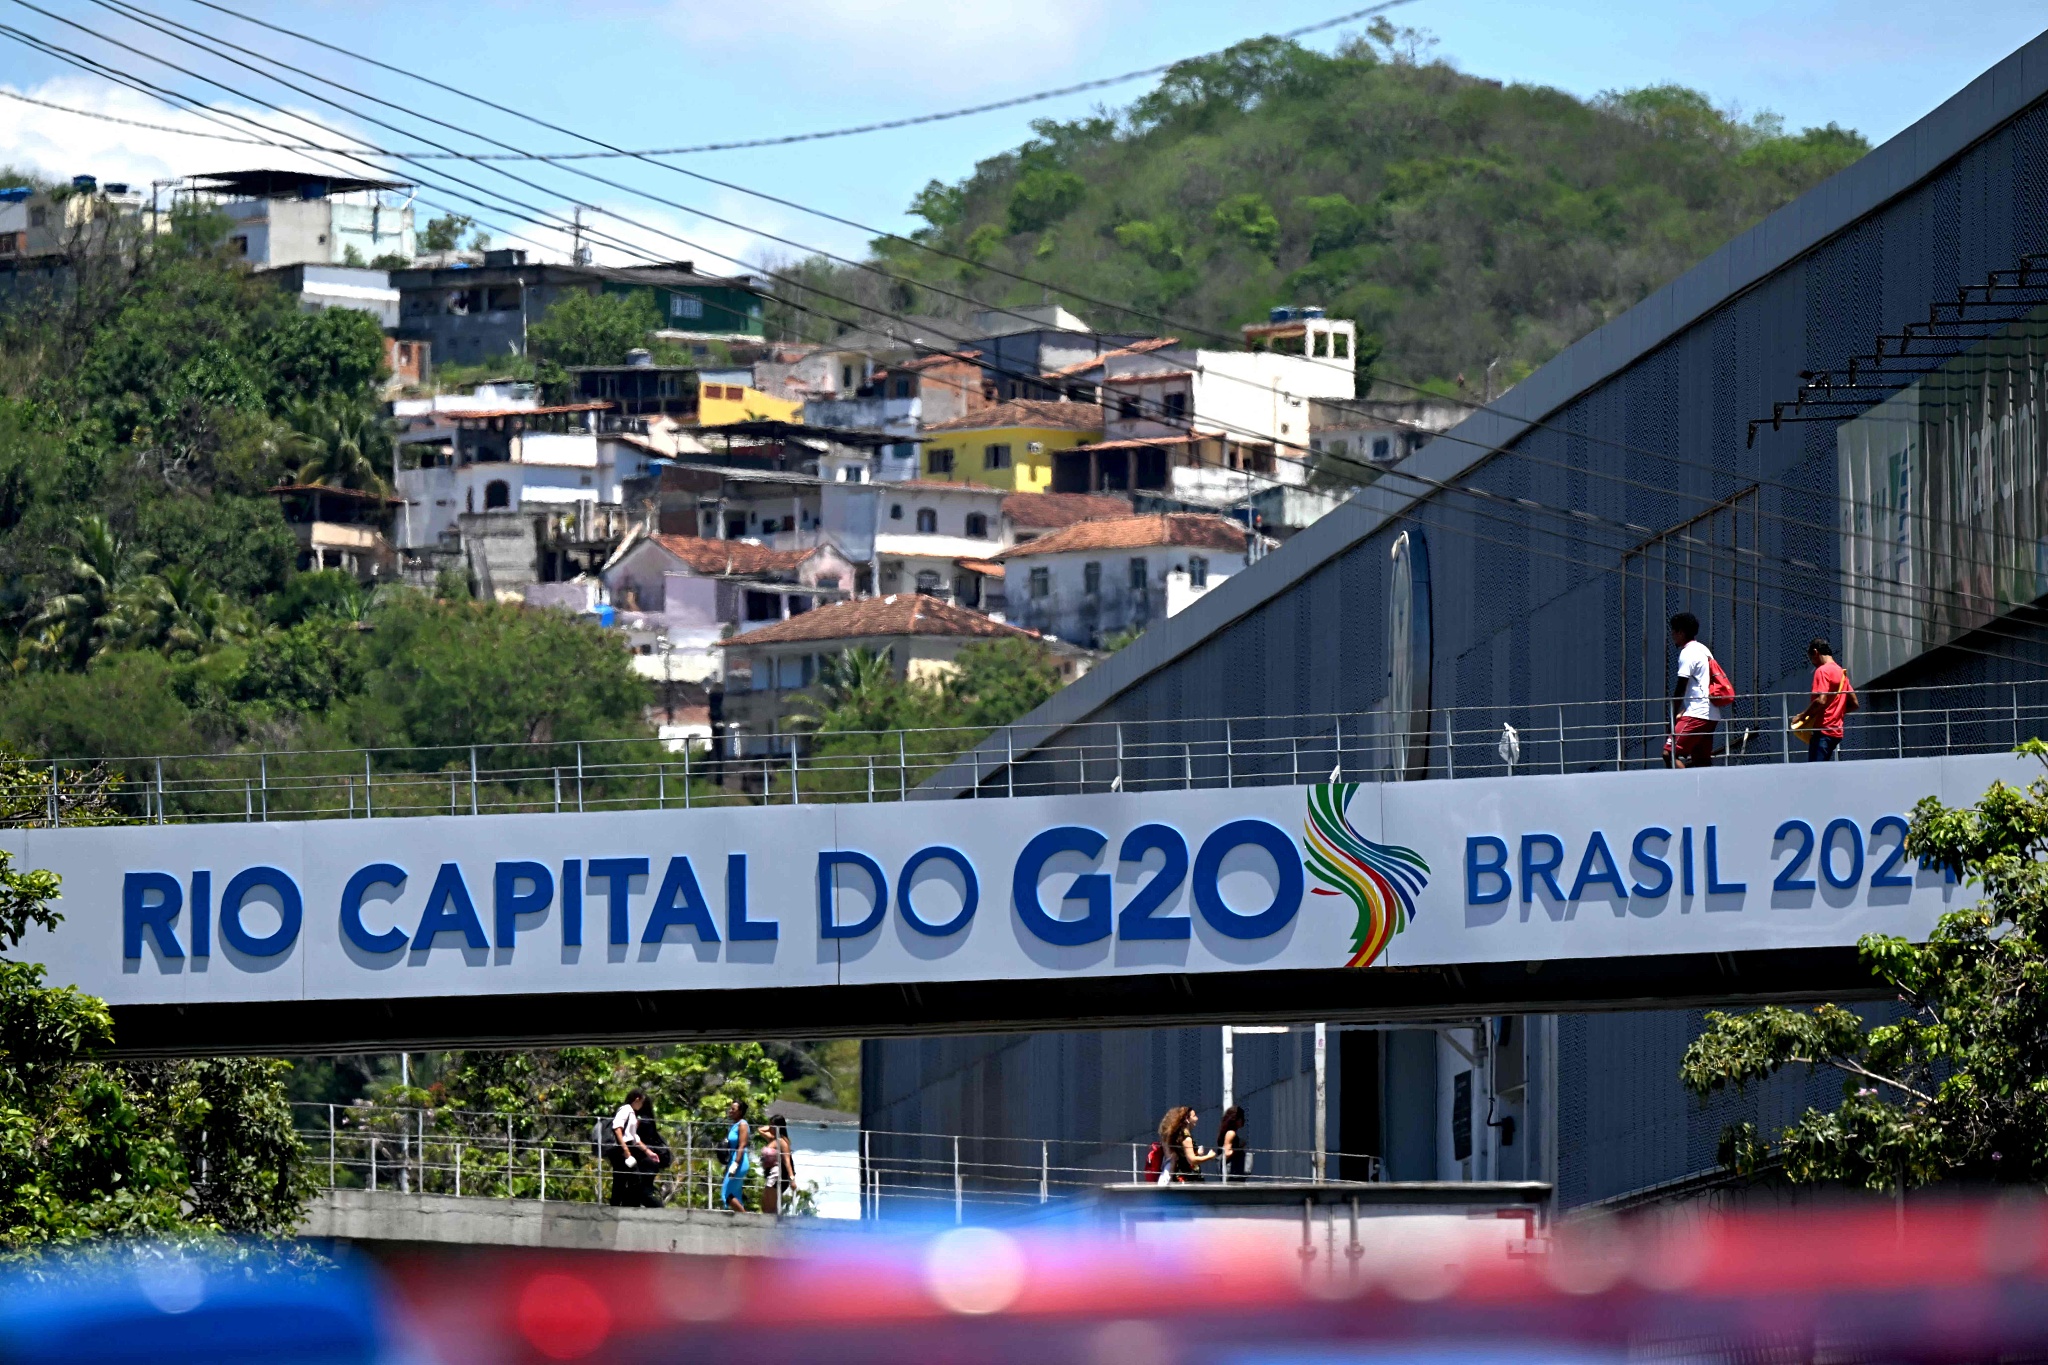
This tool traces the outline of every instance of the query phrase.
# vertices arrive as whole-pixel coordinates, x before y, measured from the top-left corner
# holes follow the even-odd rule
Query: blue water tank
[[[80,175],[73,177],[71,184],[74,189],[83,192],[93,192],[97,187],[96,177],[92,175]]]
[[[9,203],[19,203],[31,196],[34,192],[31,186],[14,186],[0,189],[0,202]]]

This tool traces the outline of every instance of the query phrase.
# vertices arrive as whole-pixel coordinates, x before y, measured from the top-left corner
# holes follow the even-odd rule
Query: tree
[[[254,631],[253,614],[206,581],[193,568],[180,565],[140,580],[125,606],[128,644],[133,647],[158,650],[170,654],[198,655],[219,646],[249,637]]]
[[[463,233],[474,227],[474,219],[457,213],[431,218],[417,241],[422,252],[451,252],[457,250]]]
[[[295,474],[299,482],[329,487],[382,493],[389,489],[383,471],[391,467],[393,444],[391,431],[384,419],[363,401],[331,395],[321,399],[302,400],[291,407],[287,417],[296,434],[293,450],[302,460]]]
[[[313,1182],[282,1088],[285,1063],[248,1059],[122,1064],[100,1057],[113,1040],[112,1018],[104,1002],[69,987],[46,987],[41,966],[0,956],[0,1252],[18,1252],[112,1236],[191,1238],[223,1233],[284,1238],[296,1229]],[[59,891],[58,878],[45,871],[15,869],[12,856],[0,851],[0,953],[13,953],[31,927],[54,928],[61,918],[50,904]],[[89,813],[112,819],[110,808]]]
[[[102,516],[81,517],[74,530],[74,550],[66,572],[66,589],[50,597],[30,623],[23,644],[26,660],[33,665],[83,667],[88,660],[117,646],[128,627],[132,592],[153,558],[115,533]]]
[[[1813,1108],[1774,1136],[1737,1124],[1722,1137],[1722,1160],[1740,1172],[1753,1172],[1775,1162],[1796,1183],[1837,1183],[1882,1191],[1949,1180],[2040,1185],[2048,1178],[2048,960],[2048,782],[2038,777],[2024,789],[1998,782],[1970,807],[1948,808],[1932,796],[1917,803],[1905,844],[1920,863],[1983,889],[1979,904],[1943,915],[1925,945],[1886,935],[1867,935],[1858,944],[1863,960],[1905,1007],[1900,1017],[1875,1024],[1833,1003],[1804,1012],[1774,1006],[1743,1014],[1709,1012],[1705,1032],[1687,1049],[1680,1072],[1686,1085],[1701,1096],[1757,1083],[1791,1066],[1831,1068],[1843,1074],[1844,1102],[1831,1112]],[[2048,765],[2048,744],[2035,738],[2020,747]]]
[[[649,334],[662,325],[651,291],[642,289],[628,293],[572,292],[557,299],[542,318],[528,327],[528,350],[537,362],[560,367],[587,365],[616,365],[624,363],[628,350],[646,347]]]

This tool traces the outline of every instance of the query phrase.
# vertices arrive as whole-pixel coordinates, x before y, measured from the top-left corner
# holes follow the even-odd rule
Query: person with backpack
[[[648,1106],[645,1091],[636,1087],[628,1093],[625,1101],[612,1118],[607,1130],[600,1129],[600,1138],[609,1137],[603,1144],[604,1152],[614,1171],[609,1203],[615,1206],[633,1206],[640,1197],[639,1182],[630,1178],[643,1161],[651,1171],[659,1162],[658,1156],[639,1138],[640,1113]]]
[[[1154,1147],[1160,1158],[1154,1177],[1157,1183],[1181,1183],[1201,1178],[1201,1164],[1215,1159],[1215,1153],[1197,1147],[1195,1141],[1196,1112],[1188,1106],[1174,1106],[1163,1116],[1158,1130],[1159,1138]],[[1148,1158],[1148,1170],[1153,1168]]]
[[[1673,643],[1678,648],[1677,681],[1673,694],[1673,725],[1665,750],[1671,765],[1680,769],[1712,766],[1714,737],[1720,717],[1734,700],[1734,687],[1708,647],[1698,640],[1699,622],[1692,612],[1679,612],[1668,620]]]
[[[1807,736],[1809,761],[1835,761],[1845,733],[1846,717],[1860,709],[1860,703],[1845,670],[1832,655],[1830,643],[1823,637],[1816,637],[1809,643],[1808,658],[1814,669],[1809,706],[1793,721],[1793,728]]]

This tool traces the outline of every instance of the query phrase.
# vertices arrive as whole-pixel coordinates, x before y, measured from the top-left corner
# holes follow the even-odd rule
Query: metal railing
[[[730,1127],[725,1121],[657,1124],[671,1160],[662,1168],[623,1173],[646,1184],[621,1189],[621,1172],[598,1151],[594,1129],[610,1115],[520,1116],[444,1108],[303,1102],[294,1104],[295,1124],[321,1188],[591,1204],[637,1199],[649,1186],[663,1207],[721,1209],[725,1163],[719,1154]],[[789,1123],[795,1178],[779,1212],[879,1219],[1014,1211],[1082,1196],[1100,1186],[1142,1180],[1151,1138],[1115,1143],[892,1131],[793,1121]],[[1258,1148],[1251,1153],[1251,1169],[1238,1175],[1220,1170],[1221,1160],[1204,1164],[1203,1180],[1220,1182],[1362,1184],[1380,1179],[1382,1167],[1375,1155]],[[743,1199],[749,1209],[761,1208],[758,1134]]]
[[[13,790],[44,790],[47,799],[14,814],[13,824],[63,824],[83,793],[102,791],[127,819],[164,823],[584,811],[903,800],[911,795],[991,797],[1413,779],[1616,771],[1661,766],[1670,719],[1669,697],[1593,702],[1433,708],[1426,727],[1405,734],[1381,711],[941,729],[741,736],[681,743],[626,739],[341,750],[279,750],[30,762]],[[1845,760],[2001,751],[2048,729],[2048,680],[1865,691],[1838,757]],[[1788,729],[1810,695],[1800,692],[1739,695],[1716,734],[1716,764],[1795,762],[1806,748]],[[773,753],[734,752],[753,742],[782,746]]]

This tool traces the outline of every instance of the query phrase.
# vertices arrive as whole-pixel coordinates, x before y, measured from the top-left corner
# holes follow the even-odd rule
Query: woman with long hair
[[[1245,1121],[1244,1111],[1240,1106],[1232,1105],[1221,1116],[1216,1142],[1216,1151],[1225,1180],[1247,1175],[1250,1155],[1242,1132]]]
[[[1190,1106],[1174,1106],[1161,1119],[1159,1133],[1166,1160],[1165,1168],[1172,1182],[1179,1183],[1200,1179],[1200,1165],[1215,1158],[1215,1153],[1197,1147],[1194,1136],[1198,1115]]]
[[[763,1179],[761,1210],[764,1214],[777,1215],[788,1193],[794,1190],[793,1152],[787,1132],[787,1120],[777,1112],[768,1116],[762,1133],[767,1142],[759,1157]]]

